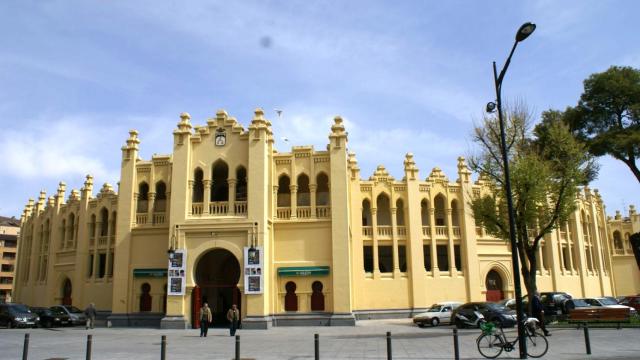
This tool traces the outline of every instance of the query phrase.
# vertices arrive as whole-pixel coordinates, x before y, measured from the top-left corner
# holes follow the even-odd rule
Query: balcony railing
[[[331,210],[330,206],[317,206],[316,209],[316,217],[319,218],[330,218],[331,216]]]
[[[144,213],[140,213],[136,214],[136,225],[143,225],[147,224],[148,216],[148,214]]]
[[[377,229],[377,233],[379,237],[391,237],[392,235],[392,226],[386,225],[382,225],[384,226],[378,226]]]
[[[373,233],[373,229],[372,226],[362,226],[362,232],[364,237],[371,238]]]
[[[98,246],[106,246],[108,241],[108,236],[104,235],[106,236],[99,236],[98,239]]]
[[[311,216],[311,207],[304,207],[300,206],[302,207],[297,207],[296,211],[297,217],[303,219],[310,218]]]
[[[93,236],[89,238],[89,246],[93,247],[95,244],[95,237]]]
[[[454,237],[456,238],[460,238],[461,236],[461,230],[459,226],[452,226],[453,234]]]
[[[287,207],[283,207],[285,208],[277,208],[276,213],[277,218],[280,219],[290,219],[291,215],[291,208]]]
[[[445,226],[436,226],[435,228],[436,232],[436,236],[439,237],[447,237],[447,227]]]
[[[235,204],[234,209],[235,207],[235,215],[240,216],[246,216],[247,214],[247,201],[236,201]]]
[[[153,216],[153,224],[156,225],[164,224],[166,220],[165,215],[166,217],[165,213],[154,213]]]
[[[560,236],[561,240],[565,240],[565,242],[568,238],[567,237],[567,232],[565,231],[560,231]]]
[[[203,213],[203,203],[192,203],[192,210],[191,214],[194,215],[202,215]]]
[[[613,253],[616,255],[623,255],[625,254],[625,250],[623,249],[614,249],[615,252]]]
[[[407,234],[406,227],[404,226],[397,226],[397,234],[398,236],[403,238],[406,237],[406,232]]]
[[[431,235],[431,227],[427,225],[428,226],[422,226],[422,235],[425,237],[430,237]]]
[[[211,202],[209,205],[209,214],[214,215],[212,216],[221,215],[228,215],[228,209],[229,211],[228,202]]]

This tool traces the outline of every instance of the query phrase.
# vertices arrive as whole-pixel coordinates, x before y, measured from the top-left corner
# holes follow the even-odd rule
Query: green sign
[[[330,266],[312,266],[310,267],[282,267],[278,268],[278,275],[283,277],[290,276],[324,276],[329,274]]]
[[[133,276],[136,277],[166,277],[167,275],[167,269],[134,269],[133,272]]]

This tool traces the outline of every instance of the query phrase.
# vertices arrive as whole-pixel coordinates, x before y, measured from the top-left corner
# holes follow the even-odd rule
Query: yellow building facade
[[[482,179],[474,182],[462,156],[451,181],[437,166],[426,176],[420,173],[412,154],[406,154],[402,179],[394,179],[382,165],[366,180],[361,177],[355,154],[347,152],[347,134],[340,116],[333,120],[326,149],[317,150],[310,146],[294,146],[288,153],[275,150],[271,124],[259,108],[246,129],[222,110],[201,126],[192,126],[189,114],[183,113],[173,133],[173,153],[140,160],[138,132],[132,130],[122,149],[121,177],[117,190],[105,183],[94,196],[93,178],[88,175],[83,188],[67,194],[63,182],[50,198],[42,191],[37,201],[30,200],[23,213],[15,299],[26,304],[42,306],[64,303],[83,307],[93,301],[114,325],[159,325],[166,328],[183,328],[197,325],[197,309],[204,300],[214,309],[214,323],[223,323],[226,310],[234,303],[240,307],[244,328],[266,328],[273,325],[353,325],[356,319],[409,316],[441,300],[469,301],[514,297],[510,248],[504,240],[493,238],[476,225],[468,203],[470,198],[492,190]],[[538,286],[541,291],[565,291],[577,296],[611,295],[617,293],[604,206],[598,192],[586,189],[576,199],[578,206],[571,220],[543,239],[539,254]]]
[[[615,217],[608,219],[609,231],[609,239],[611,239],[612,262],[615,284],[615,292],[619,295],[635,295],[640,294],[640,268],[633,252],[630,236],[636,233],[640,233],[640,214],[636,213],[635,206],[630,205],[628,211],[628,217],[623,217],[620,211],[616,211]]]

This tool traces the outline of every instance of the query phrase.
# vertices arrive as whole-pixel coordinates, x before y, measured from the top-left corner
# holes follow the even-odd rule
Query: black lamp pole
[[[516,35],[515,41],[510,53],[499,75],[498,76],[495,60],[493,63],[493,70],[496,92],[496,99],[499,123],[500,127],[501,147],[505,177],[505,189],[507,201],[509,218],[510,242],[512,253],[512,259],[514,284],[516,303],[517,319],[520,359],[527,359],[526,343],[523,322],[523,309],[521,295],[520,272],[516,234],[515,218],[514,213],[510,179],[510,175],[505,132],[505,127],[502,113],[501,88],[504,77],[518,43],[527,38],[535,29],[537,25],[527,22],[520,27]],[[487,106],[487,111],[492,111],[496,106],[490,102]]]

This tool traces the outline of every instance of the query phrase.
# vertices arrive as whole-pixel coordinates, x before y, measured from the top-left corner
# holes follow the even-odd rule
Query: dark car
[[[568,314],[573,310],[577,308],[588,308],[592,307],[585,299],[581,299],[575,298],[576,299],[571,299],[567,300],[564,304],[564,308],[566,309],[567,314]]]
[[[9,303],[7,304],[0,304],[0,326],[5,326],[9,328],[20,327],[35,327],[38,325],[39,319],[38,315],[31,312],[27,306],[21,304]]]
[[[66,326],[71,324],[71,321],[69,315],[61,311],[57,310],[53,310],[48,308],[38,307],[32,307],[31,311],[37,314],[40,318],[40,325],[43,327],[50,328],[56,326]]]
[[[635,308],[638,312],[640,315],[640,295],[636,295],[634,296],[627,296],[619,302],[622,305],[624,305]]]
[[[74,306],[68,305],[58,305],[50,307],[51,310],[57,313],[61,312],[66,314],[69,316],[71,325],[85,325],[87,320],[85,315],[83,311]]]
[[[511,327],[515,325],[517,321],[516,316],[516,312],[498,303],[486,302],[471,302],[462,305],[453,311],[451,319],[451,323],[455,324],[457,328],[472,327],[478,327],[483,316],[484,320],[493,322],[497,325],[503,327]],[[481,313],[481,317],[477,315]]]
[[[540,298],[541,302],[544,308],[545,315],[548,316],[568,314],[568,310],[565,304],[567,301],[572,299],[572,296],[564,292],[540,292]]]

